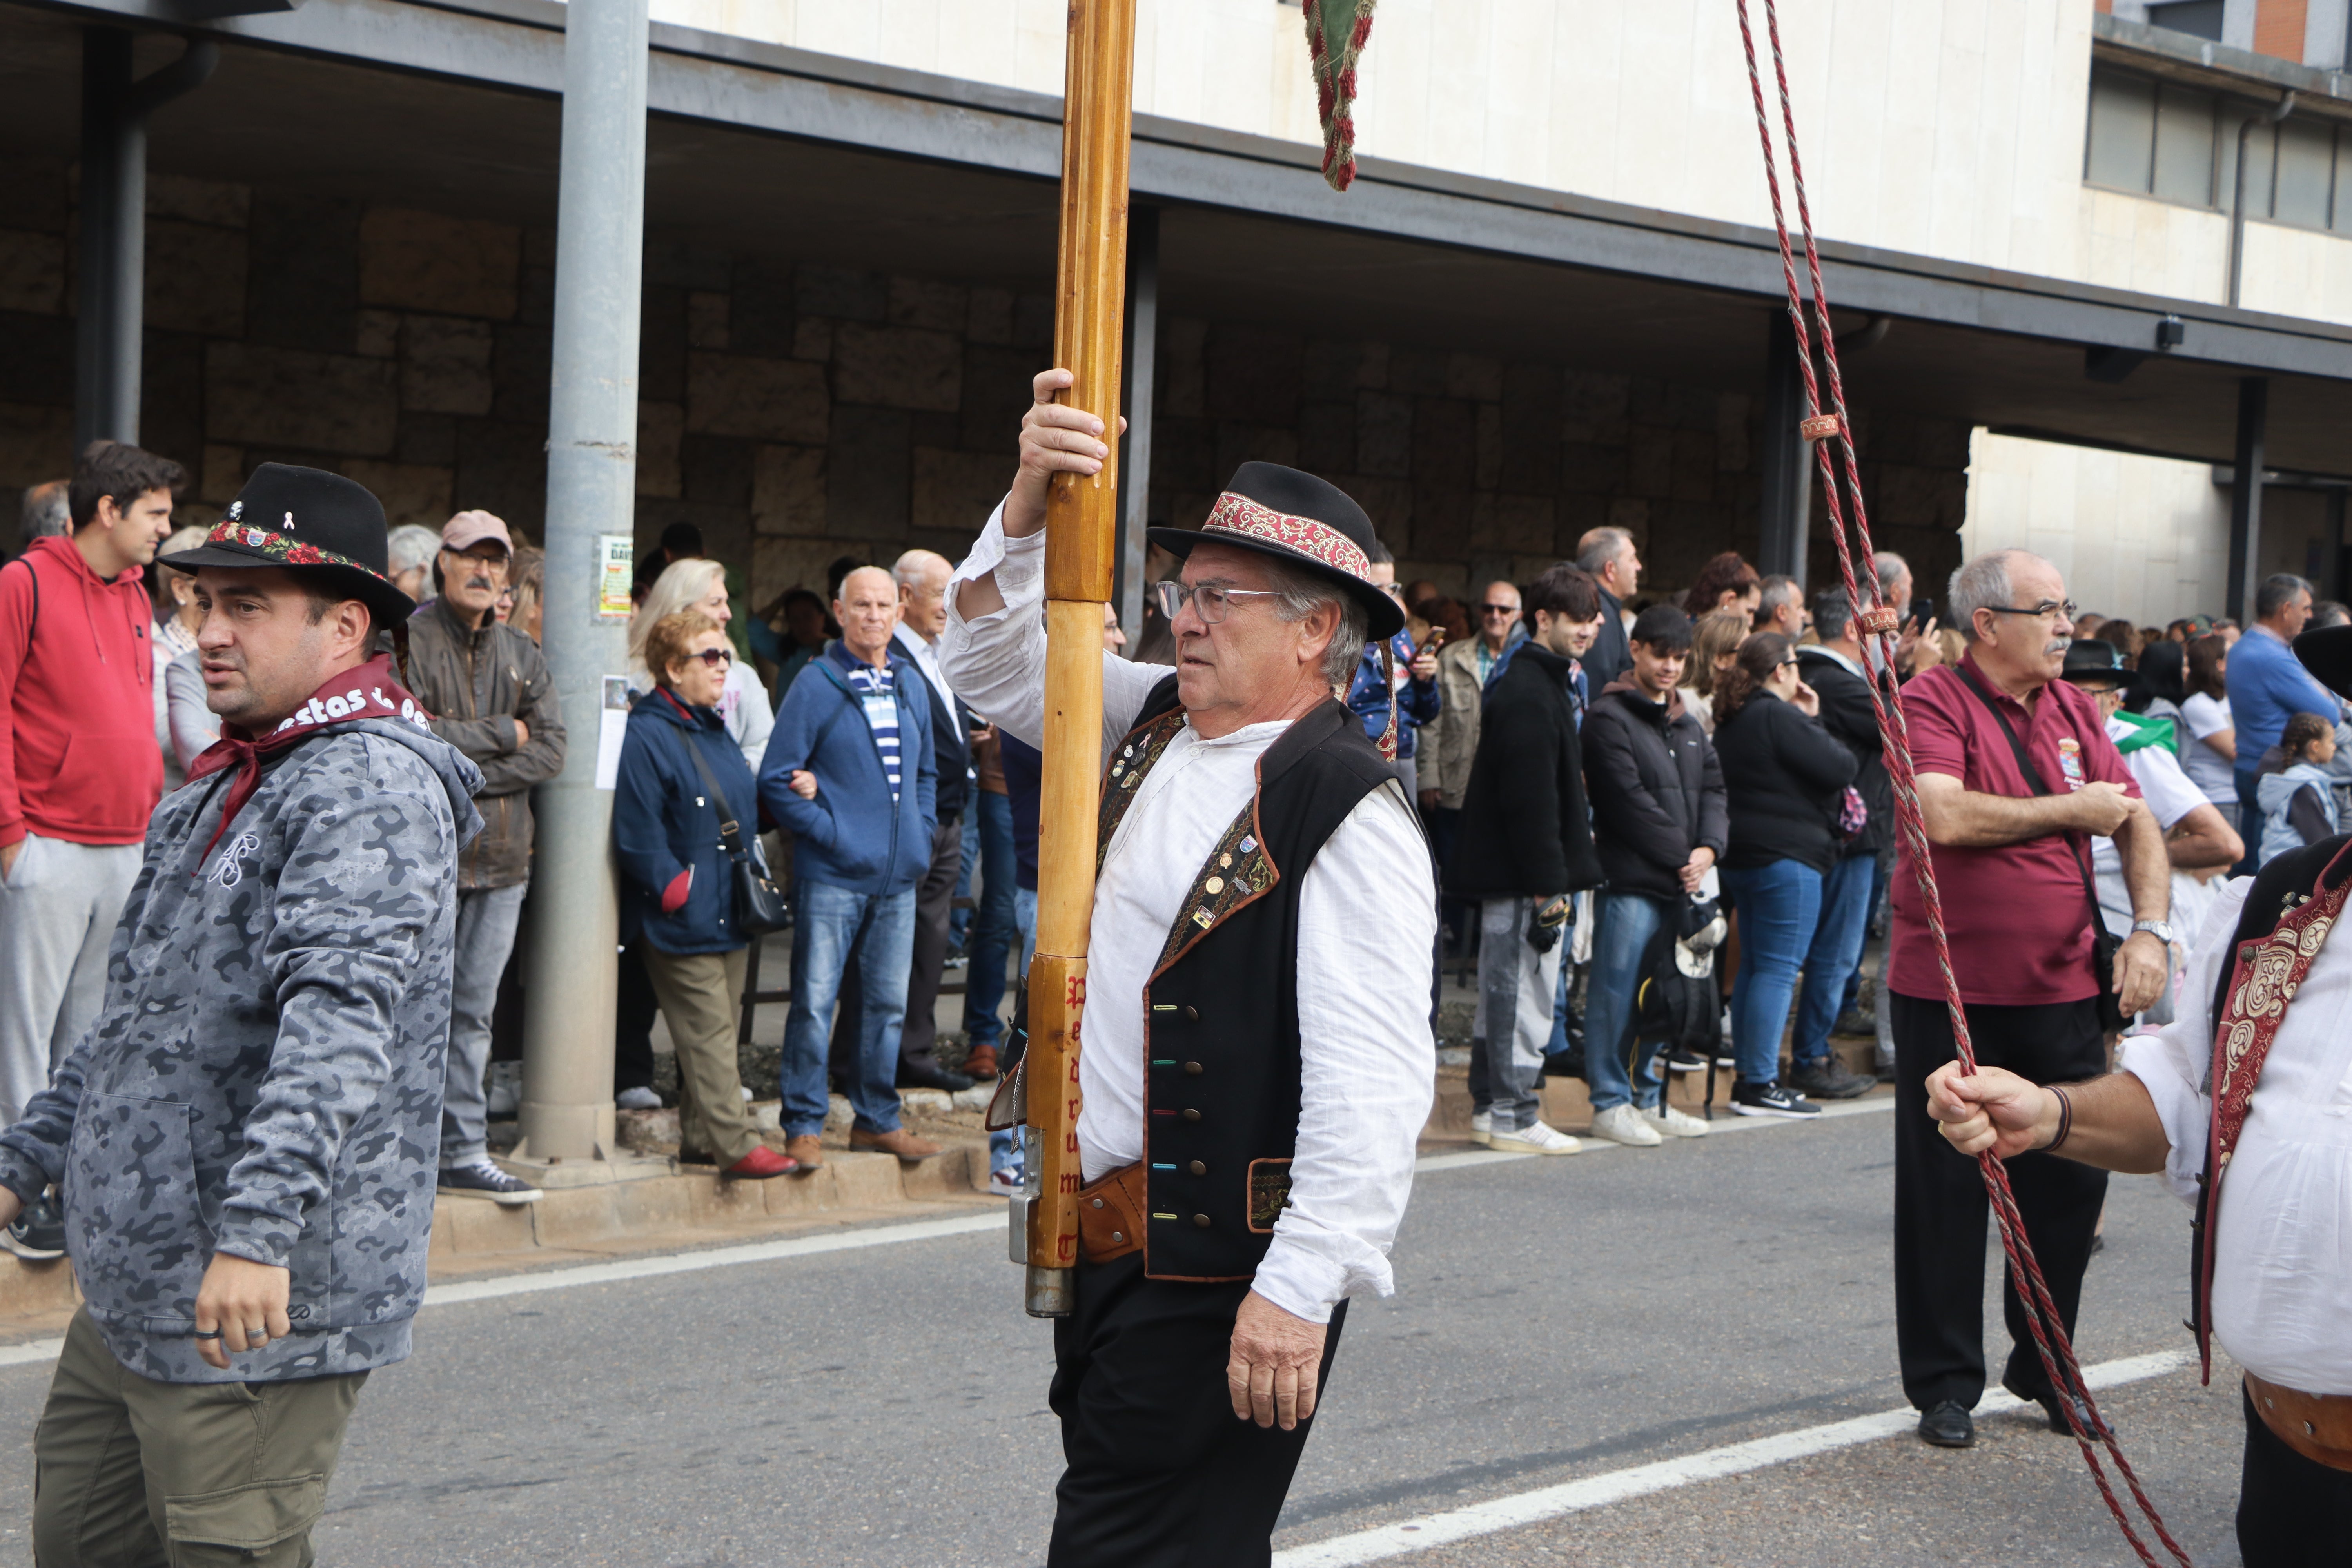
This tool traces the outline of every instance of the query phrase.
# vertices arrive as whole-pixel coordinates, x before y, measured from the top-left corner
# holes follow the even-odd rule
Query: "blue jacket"
[[[733,952],[749,942],[735,928],[733,868],[720,847],[719,814],[709,798],[709,789],[693,759],[698,752],[726,793],[727,811],[738,824],[748,851],[758,828],[756,781],[719,714],[710,708],[685,708],[667,693],[657,689],[642,694],[632,706],[618,769],[613,819],[614,843],[624,882],[621,934],[625,943],[643,938],[662,952],[682,955]],[[680,906],[666,913],[665,898],[690,870]]]
[[[1361,718],[1368,736],[1377,743],[1388,722],[1388,695],[1377,643],[1368,643],[1359,663],[1346,704]],[[1438,682],[1408,678],[1397,691],[1399,730],[1396,754],[1400,761],[1415,756],[1417,728],[1436,720],[1441,707]],[[1412,660],[1414,645],[1409,632],[1399,631],[1390,641],[1396,670],[1405,673]]]
[[[2230,650],[2227,667],[2227,690],[2237,735],[2236,771],[2241,776],[2254,774],[2264,751],[2278,744],[2287,720],[2297,711],[2310,711],[2334,722],[2342,713],[2342,703],[2305,669],[2288,645],[2264,628],[2251,626]]]
[[[794,836],[793,877],[867,894],[891,895],[914,888],[929,867],[936,824],[937,765],[931,736],[929,685],[912,663],[894,650],[888,655],[898,713],[901,788],[894,808],[880,752],[849,679],[850,656],[836,643],[802,669],[780,707],[760,772],[759,795],[772,817]],[[790,773],[804,769],[816,775],[816,798],[806,800],[787,787]]]

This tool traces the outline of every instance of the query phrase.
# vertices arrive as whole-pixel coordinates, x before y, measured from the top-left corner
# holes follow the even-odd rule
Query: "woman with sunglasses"
[[[656,685],[633,703],[618,768],[613,813],[614,840],[624,889],[621,937],[642,959],[673,1038],[679,1072],[680,1157],[710,1159],[726,1176],[764,1179],[794,1171],[797,1163],[764,1145],[744,1106],[735,1047],[748,938],[737,929],[734,869],[721,846],[721,821],[738,823],[748,843],[758,825],[757,783],[718,710],[734,658],[722,626],[698,610],[667,614],[647,628],[641,647]]]
[[[1818,1113],[1819,1105],[1779,1081],[1779,1058],[1797,979],[1817,931],[1826,877],[1839,851],[1842,805],[1857,770],[1853,752],[1819,722],[1819,697],[1800,677],[1794,648],[1785,635],[1767,632],[1748,637],[1717,689],[1717,746],[1727,786],[1729,833],[1721,877],[1738,913],[1741,957],[1732,995],[1733,1039],[1738,1068],[1732,1110],[1745,1116],[1800,1117]],[[1841,1073],[1832,1058],[1795,1067],[1828,1096],[1843,1098],[1864,1092],[1874,1080]],[[1840,998],[1833,994],[1820,1000],[1834,1009]]]

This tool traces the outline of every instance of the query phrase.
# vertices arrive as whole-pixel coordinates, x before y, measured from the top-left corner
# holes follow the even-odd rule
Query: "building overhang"
[[[1761,388],[1767,319],[1784,294],[1771,232],[1370,158],[1345,195],[1323,185],[1314,147],[1139,115],[1131,172],[1136,200],[1162,207],[1162,305],[1169,310],[1480,353],[1537,357],[1699,384]],[[157,169],[540,224],[553,218],[564,6],[555,0],[471,0],[463,6],[387,0],[310,0],[297,10],[190,23],[166,0],[57,0],[0,6],[0,135],[13,148],[72,155],[79,24],[107,21],[143,30],[142,69],[171,56],[174,36],[216,38],[224,58],[212,85],[156,115],[151,157]],[[1060,99],[659,24],[651,28],[648,230],[715,247],[1033,285],[1051,273]],[[2269,374],[2273,462],[2317,473],[2352,470],[2352,328],[1833,243],[1822,247],[1826,288],[1842,319],[1886,318],[1884,339],[1847,364],[1853,403],[2209,461],[2231,458],[2238,377]],[[2179,344],[2157,353],[2158,326],[2178,319]]]

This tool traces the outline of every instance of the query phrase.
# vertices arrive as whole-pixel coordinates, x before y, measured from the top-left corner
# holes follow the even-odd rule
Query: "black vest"
[[[1331,700],[1298,719],[1258,761],[1258,789],[1200,869],[1143,994],[1146,1049],[1144,1141],[1147,1182],[1146,1272],[1150,1278],[1207,1282],[1246,1279],[1255,1274],[1286,1198],[1302,1098],[1297,990],[1299,894],[1307,869],[1325,842],[1366,795],[1392,775],[1352,712]],[[1156,688],[1110,762],[1098,821],[1098,867],[1139,781],[1184,723],[1172,675]]]

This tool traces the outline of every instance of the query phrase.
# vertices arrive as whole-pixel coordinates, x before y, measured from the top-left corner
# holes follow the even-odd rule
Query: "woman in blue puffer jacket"
[[[721,820],[734,821],[747,847],[758,831],[756,781],[717,709],[733,656],[725,632],[714,619],[691,609],[663,616],[648,633],[645,657],[656,684],[633,704],[618,768],[613,818],[614,846],[623,880],[622,941],[638,944],[672,1037],[679,1071],[680,1159],[708,1158],[730,1177],[768,1178],[798,1169],[795,1162],[766,1147],[744,1110],[735,1042],[749,938],[737,930],[734,871],[719,838]]]

